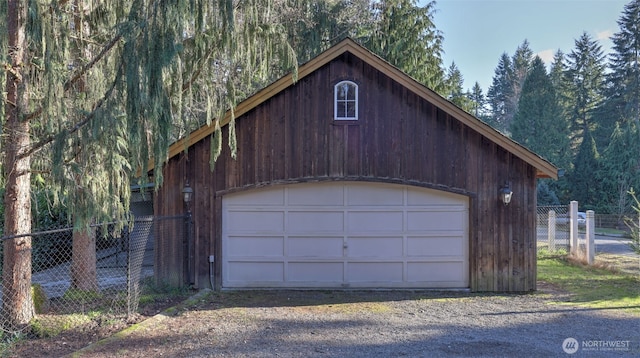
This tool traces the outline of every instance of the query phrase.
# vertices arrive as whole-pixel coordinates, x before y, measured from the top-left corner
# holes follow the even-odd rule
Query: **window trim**
[[[358,121],[358,113],[359,105],[358,107],[359,97],[358,84],[352,81],[344,80],[339,82],[334,85],[334,121]],[[347,99],[339,99],[338,94],[339,86],[340,86],[345,84],[352,86],[355,90],[355,99],[351,100]],[[349,102],[355,104],[355,116],[351,117],[338,117],[338,111],[339,105],[347,106]]]

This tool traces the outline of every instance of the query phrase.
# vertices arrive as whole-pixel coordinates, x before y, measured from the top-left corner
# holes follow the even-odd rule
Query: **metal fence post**
[[[127,234],[122,237],[126,238],[126,273],[127,295],[127,316],[130,316],[134,313],[136,305],[134,301],[135,297],[135,286],[132,270],[133,260],[131,251],[132,247],[131,242],[131,237],[130,226],[126,225],[122,232]]]
[[[556,250],[556,245],[555,241],[556,235],[556,213],[554,210],[550,210],[548,214],[548,237],[549,251],[551,252],[555,252]]]

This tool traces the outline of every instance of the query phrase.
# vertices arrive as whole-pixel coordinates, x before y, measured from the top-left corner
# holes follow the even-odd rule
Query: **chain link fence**
[[[554,252],[562,250],[568,253],[570,246],[570,236],[569,232],[570,222],[568,205],[560,206],[541,206],[537,207],[537,244],[538,250],[542,249]],[[597,232],[605,233],[609,232],[615,235],[627,235],[633,238],[634,223],[637,215],[632,214],[628,215],[598,214],[594,213],[594,226]],[[583,239],[585,228],[579,221],[578,231],[579,239]]]
[[[569,226],[569,205],[561,206],[541,206],[537,207],[537,246],[538,250],[544,249],[553,252],[563,250],[568,252],[570,243]]]
[[[25,275],[21,272],[2,273],[0,284],[0,315],[3,330],[0,336],[15,336],[17,327],[8,323],[15,319],[16,310],[24,309],[28,310],[31,303],[36,317],[30,324],[31,329],[53,329],[48,327],[66,329],[97,321],[126,319],[137,312],[141,293],[145,287],[154,285],[154,237],[159,232],[175,231],[175,240],[184,241],[185,230],[172,230],[185,220],[185,216],[165,217],[141,216],[132,222],[119,225],[115,223],[96,225],[85,231],[75,231],[71,228],[38,231],[18,237],[3,237],[0,252],[1,259],[22,259],[15,251],[10,250],[13,257],[5,258],[6,251],[20,241],[26,244],[31,243],[31,249],[22,251],[26,255],[31,255],[24,262],[30,263],[31,270],[30,301],[23,304],[26,287],[15,287],[14,283],[16,275]]]

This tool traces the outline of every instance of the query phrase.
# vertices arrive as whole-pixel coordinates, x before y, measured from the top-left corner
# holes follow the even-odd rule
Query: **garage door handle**
[[[348,248],[348,244],[344,243],[346,244],[343,244],[343,248],[346,249]]]

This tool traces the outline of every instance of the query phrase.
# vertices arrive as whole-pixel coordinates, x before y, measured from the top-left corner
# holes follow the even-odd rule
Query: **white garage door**
[[[229,288],[287,287],[292,288],[314,287],[363,288],[455,288],[468,287],[468,198],[461,195],[404,185],[354,182],[325,182],[276,186],[227,195],[223,198],[222,286]]]

